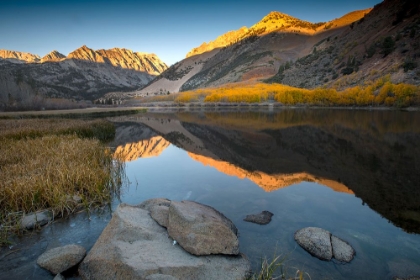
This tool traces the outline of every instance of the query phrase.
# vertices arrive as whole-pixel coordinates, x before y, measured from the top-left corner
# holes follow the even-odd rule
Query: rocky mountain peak
[[[53,50],[42,58],[40,59],[41,63],[49,61],[60,61],[66,58],[67,57],[56,50]]]
[[[367,9],[348,14],[338,19],[328,22],[313,23],[293,17],[282,12],[274,11],[265,16],[258,22],[249,28],[245,26],[237,30],[230,31],[216,38],[215,40],[208,43],[204,42],[203,44],[187,53],[186,57],[188,57],[208,52],[214,49],[226,47],[248,38],[258,36],[266,35],[273,32],[284,33],[295,33],[308,35],[312,35],[326,31],[331,28],[338,28],[349,24],[362,18],[365,14],[369,13],[371,9]]]
[[[0,58],[11,60],[13,62],[24,62],[22,63],[29,62],[38,62],[40,59],[41,58],[37,55],[36,55],[29,53],[16,51],[10,50],[1,49],[0,52]]]

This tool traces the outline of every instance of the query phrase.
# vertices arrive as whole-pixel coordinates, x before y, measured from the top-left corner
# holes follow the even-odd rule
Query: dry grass
[[[51,210],[55,216],[61,216],[71,213],[81,207],[88,209],[94,205],[100,205],[110,201],[114,193],[120,191],[123,162],[114,159],[111,152],[102,141],[104,141],[116,132],[112,124],[105,121],[59,120],[17,120],[0,122],[0,225],[0,243],[5,242],[8,235],[18,229],[20,218],[25,214],[46,209]],[[82,200],[81,204],[71,199],[75,195],[79,196]]]
[[[278,256],[274,256],[272,260],[268,260],[266,257],[261,259],[260,270],[251,275],[247,280],[275,280],[279,279],[286,280],[298,280],[311,279],[310,275],[298,269],[294,269],[286,266],[287,257],[279,255]],[[294,274],[292,277],[288,272],[288,270],[294,270]]]
[[[89,121],[66,119],[13,119],[9,120],[0,120],[0,139],[12,139],[17,140],[25,138],[33,138],[48,135],[70,135],[75,134],[80,137],[85,138],[95,138],[104,141],[112,140],[115,134],[115,132],[113,124],[104,120],[89,120]]]

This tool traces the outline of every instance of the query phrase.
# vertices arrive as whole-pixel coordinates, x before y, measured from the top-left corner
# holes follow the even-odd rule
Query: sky
[[[140,52],[154,53],[167,64],[170,65],[182,60],[191,49],[214,39],[230,30],[236,30],[243,26],[251,27],[271,11],[278,11],[311,22],[325,22],[341,16],[351,11],[369,8],[382,1],[379,0],[286,0],[269,0],[265,1],[247,0],[236,1],[228,0],[198,1],[136,1],[92,0],[88,1],[74,0],[2,0],[0,7],[0,49],[12,50],[37,54],[42,57],[51,51],[56,50],[65,55],[84,45],[92,49],[107,49],[118,47]]]

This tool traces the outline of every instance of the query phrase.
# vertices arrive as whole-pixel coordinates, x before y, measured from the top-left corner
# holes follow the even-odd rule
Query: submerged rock
[[[209,206],[190,201],[184,201],[178,202],[172,201],[169,208],[168,234],[180,244],[184,249],[192,254],[197,255],[223,254],[236,255],[239,253],[239,241],[237,237],[237,228],[231,221],[218,211]]]
[[[331,235],[331,242],[333,253],[333,257],[337,260],[343,262],[349,262],[353,259],[355,252],[353,248],[345,241],[333,235]]]
[[[53,279],[54,280],[65,280],[65,279],[64,275],[63,277],[60,273],[56,275]]]
[[[115,211],[111,220],[93,247],[79,267],[79,272],[82,279],[164,279],[168,280],[179,279],[244,279],[247,275],[250,268],[249,262],[244,255],[232,256],[220,255],[194,256],[184,250],[181,246],[173,245],[173,240],[169,238],[167,230],[156,223],[151,217],[147,210],[137,207],[121,204]],[[150,209],[154,206],[149,205]]]
[[[255,223],[262,225],[263,225],[267,224],[271,222],[271,219],[274,214],[268,211],[262,211],[261,213],[248,215],[245,217],[244,221]]]
[[[22,217],[21,222],[21,227],[29,230],[34,228],[38,226],[42,226],[48,223],[52,220],[53,216],[52,212],[48,210],[28,214]]]
[[[331,236],[330,232],[320,228],[311,227],[307,227],[300,230],[295,233],[294,237],[298,244],[312,255],[322,260],[331,260],[332,256]]]
[[[341,262],[349,262],[354,258],[355,252],[353,248],[345,241],[333,235],[328,231],[324,229],[320,228],[312,227],[308,227],[297,231],[294,236],[297,243],[304,249],[312,255],[322,260],[330,261],[333,257],[337,260]]]
[[[48,270],[54,274],[58,274],[76,265],[83,259],[86,254],[86,250],[81,246],[73,244],[64,246],[51,249],[43,253],[37,260],[37,264],[42,267]]]

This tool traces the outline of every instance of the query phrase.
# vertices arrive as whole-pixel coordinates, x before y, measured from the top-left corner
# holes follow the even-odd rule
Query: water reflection
[[[420,138],[418,122],[420,116],[418,112],[330,110],[288,110],[274,113],[251,112],[193,113],[154,114],[113,119],[117,123],[121,123],[121,127],[132,132],[137,129],[143,137],[153,135],[141,143],[142,151],[147,147],[156,147],[156,153],[161,148],[154,143],[158,134],[173,144],[187,151],[193,159],[227,174],[249,179],[267,191],[271,191],[304,181],[317,182],[338,191],[357,195],[363,202],[399,227],[408,232],[420,233],[420,190],[417,185],[420,180],[420,152],[417,143]],[[121,143],[119,148],[134,156],[138,153],[129,150],[134,144]],[[124,133],[119,133],[122,138]]]

